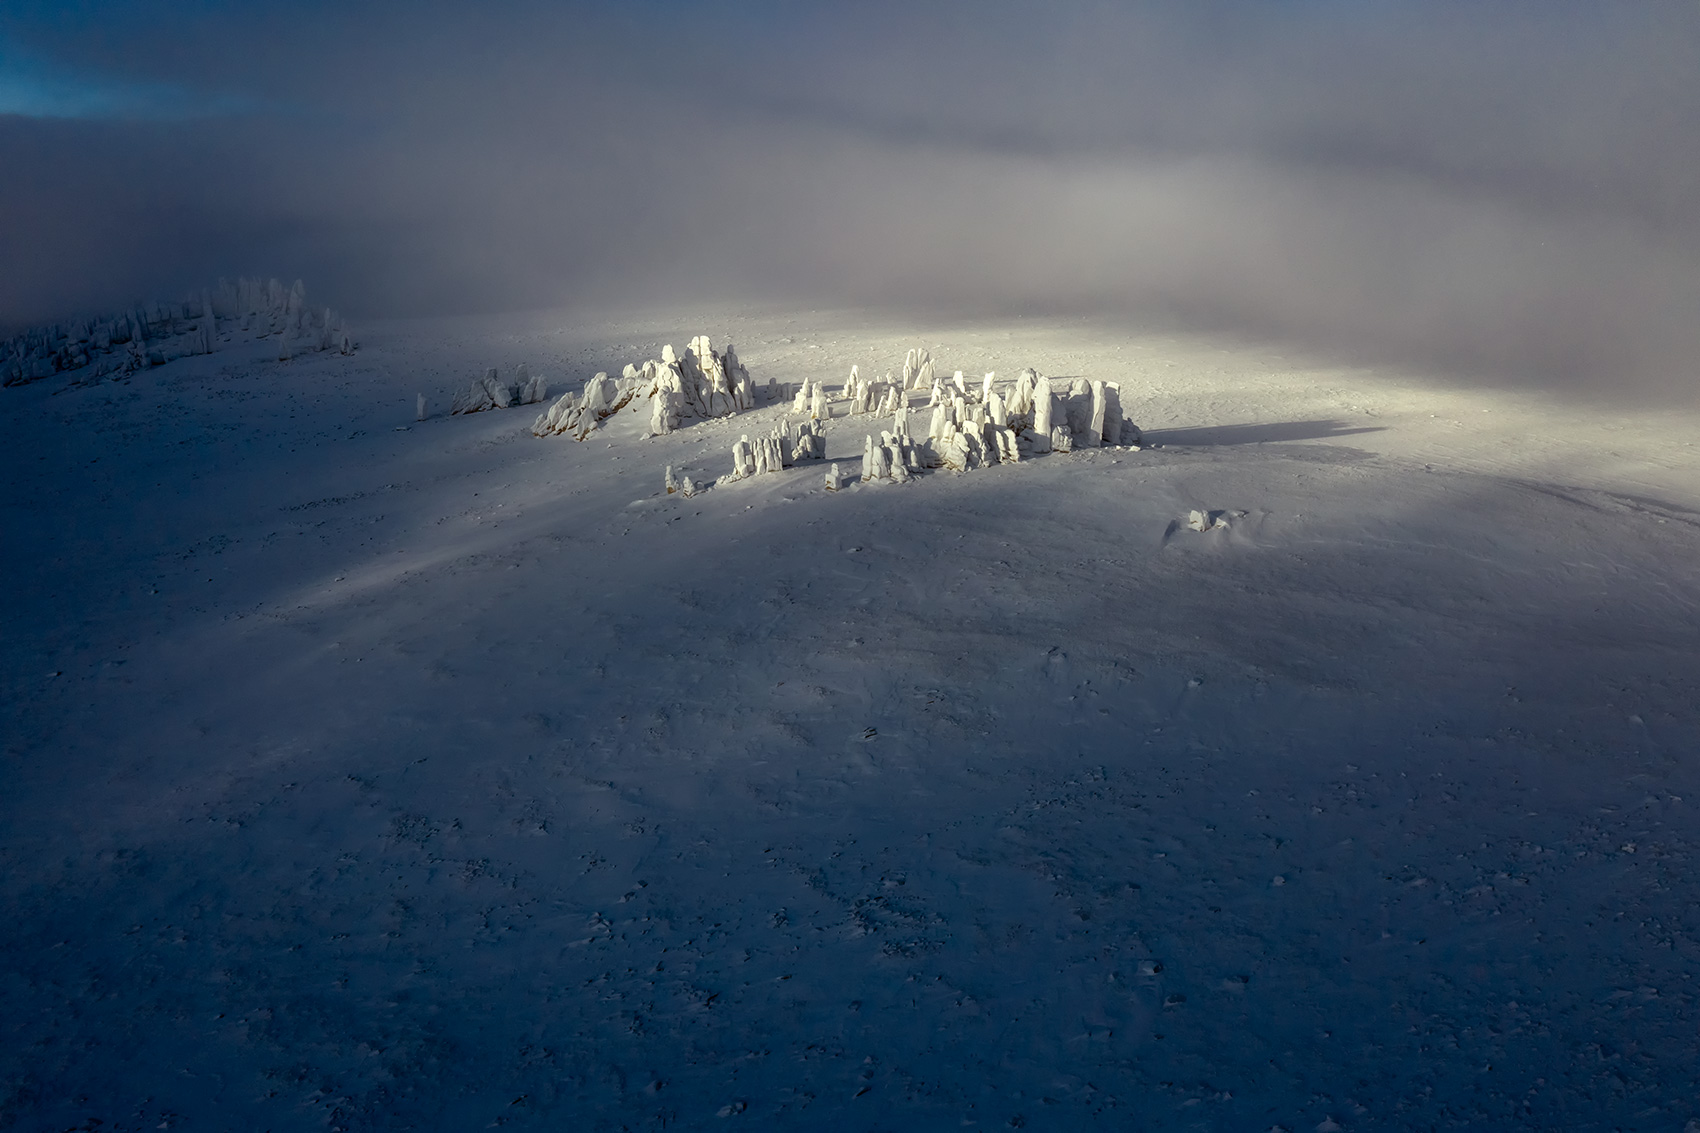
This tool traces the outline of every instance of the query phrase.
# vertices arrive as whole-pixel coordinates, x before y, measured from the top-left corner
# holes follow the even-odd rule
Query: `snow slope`
[[[43,383],[4,392],[4,795],[0,819],[0,1126],[27,1130],[619,1128],[1681,1129],[1700,1113],[1696,574],[1700,503],[1692,414],[1627,415],[1084,322],[919,327],[846,312],[666,311],[577,322],[568,314],[368,327],[353,358],[218,354],[87,389]],[[892,369],[918,344],[950,369],[1113,379],[1155,448],[1089,451],[826,494],[819,463],[682,498],[660,494],[666,465],[703,480],[729,472],[731,441],[766,431],[781,407],[645,439],[646,414],[622,414],[584,444],[529,436],[534,407],[446,419],[448,396],[488,366],[526,362],[560,389],[703,332],[734,342],[759,384]],[[867,422],[833,421],[828,454],[855,469]],[[1186,531],[1192,508],[1239,513],[1226,531]],[[412,424],[419,389],[439,416]]]

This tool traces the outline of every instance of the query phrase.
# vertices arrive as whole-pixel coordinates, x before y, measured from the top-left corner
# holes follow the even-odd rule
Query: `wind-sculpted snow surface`
[[[0,1128],[24,1130],[711,1129],[1663,1130],[1699,1119],[1700,751],[1700,494],[1690,413],[1638,417],[1081,323],[916,327],[810,314],[727,314],[751,370],[784,383],[784,397],[657,435],[635,399],[577,445],[533,440],[530,412],[416,419],[416,395],[525,358],[535,374],[590,374],[658,354],[680,317],[640,315],[577,328],[556,315],[372,325],[358,354],[230,366],[183,358],[151,381],[0,390],[8,506],[0,582]],[[987,462],[959,476],[925,466],[939,410]],[[908,416],[848,412],[850,366],[907,394]],[[1149,443],[1109,444],[1114,391]],[[1016,462],[994,459],[988,430],[1016,431]],[[600,413],[633,389],[612,378],[592,390]],[[727,478],[727,454],[745,436],[750,476]]]
[[[299,280],[287,289],[278,281],[243,278],[233,283],[221,279],[217,288],[181,302],[151,302],[114,315],[34,328],[0,343],[0,384],[14,386],[64,374],[79,382],[124,376],[190,356],[211,354],[238,339],[275,337],[279,360],[287,361],[297,354],[333,351],[346,355],[354,351],[354,343],[345,324],[333,310],[306,306],[304,286]]]

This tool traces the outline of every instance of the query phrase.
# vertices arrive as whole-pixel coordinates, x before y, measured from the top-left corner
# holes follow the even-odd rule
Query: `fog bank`
[[[1385,3],[1071,5],[1048,11],[1020,4],[692,5],[654,2],[622,5],[411,5],[259,7],[146,4],[24,7],[0,17],[0,164],[0,322],[17,323],[186,291],[222,274],[304,277],[314,296],[360,316],[719,298],[934,307],[942,312],[1151,314],[1477,376],[1687,397],[1700,351],[1700,46],[1700,10],[1691,5]]]

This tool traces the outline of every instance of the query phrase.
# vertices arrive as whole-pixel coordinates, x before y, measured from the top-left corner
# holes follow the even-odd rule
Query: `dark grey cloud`
[[[16,321],[198,287],[211,276],[258,272],[305,277],[316,296],[365,314],[742,297],[933,306],[956,313],[1085,311],[1173,317],[1376,357],[1439,363],[1468,374],[1687,395],[1700,344],[1700,9],[1690,3],[1302,3],[703,5],[650,3],[311,6],[98,4],[0,15],[1,54],[99,85],[104,101],[94,117],[0,117],[0,209],[0,318]],[[151,94],[125,114],[124,89]]]

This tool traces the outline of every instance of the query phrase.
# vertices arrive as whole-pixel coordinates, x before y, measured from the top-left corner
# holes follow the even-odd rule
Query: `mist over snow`
[[[356,317],[698,299],[772,299],[974,313],[1112,313],[1278,337],[1363,358],[1414,360],[1470,378],[1686,397],[1700,342],[1700,146],[1700,11],[1681,3],[1306,3],[703,5],[653,2],[627,5],[251,4],[11,4],[0,17],[1,121],[0,323],[107,309],[246,273],[298,277]]]
[[[1700,408],[1692,402],[1700,339],[1700,6],[1677,3],[1254,1],[1128,4],[253,3],[7,0],[0,23],[0,1131],[988,1129],[1700,1131]]]

